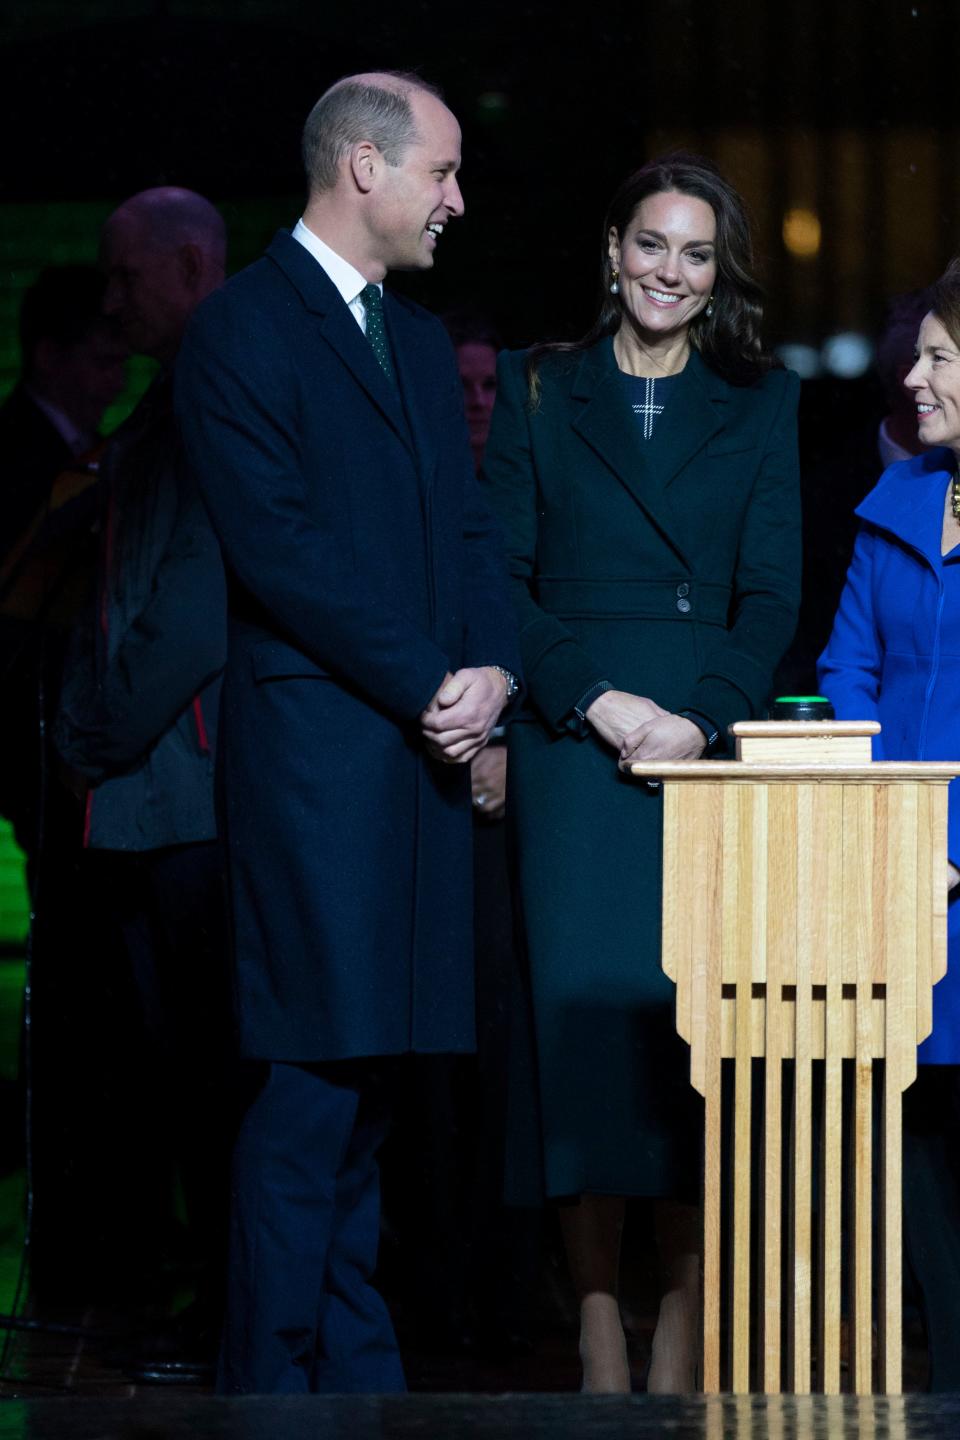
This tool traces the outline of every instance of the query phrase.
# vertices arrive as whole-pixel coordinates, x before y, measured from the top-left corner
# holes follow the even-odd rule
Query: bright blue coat
[[[819,661],[820,691],[832,700],[838,719],[876,719],[883,728],[872,744],[875,760],[960,760],[960,546],[941,557],[941,538],[945,494],[954,465],[949,450],[936,449],[890,466],[857,510],[861,526],[830,640]],[[955,898],[948,907],[948,973],[934,988],[934,1031],[918,1050],[920,1063],[960,1063],[960,904]],[[960,779],[950,785],[948,855],[960,867]]]

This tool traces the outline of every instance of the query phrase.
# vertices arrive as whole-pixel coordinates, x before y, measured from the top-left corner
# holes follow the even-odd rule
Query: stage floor
[[[193,1440],[455,1440],[620,1440],[769,1440],[835,1440],[955,1440],[960,1433],[960,1396],[852,1397],[585,1397],[577,1395],[413,1395],[401,1397],[255,1397],[233,1400],[158,1394],[129,1400],[76,1399],[0,1400],[0,1440],[169,1440],[189,1436]]]

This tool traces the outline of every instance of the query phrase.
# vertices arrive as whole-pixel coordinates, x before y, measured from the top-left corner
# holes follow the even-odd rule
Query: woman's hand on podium
[[[948,884],[948,893],[952,893],[960,882],[960,871],[953,863],[948,860],[947,864]]]
[[[634,762],[694,760],[701,756],[706,746],[706,737],[697,725],[685,717],[674,714],[664,713],[649,720],[624,737],[621,748],[619,764],[621,769],[626,769]]]

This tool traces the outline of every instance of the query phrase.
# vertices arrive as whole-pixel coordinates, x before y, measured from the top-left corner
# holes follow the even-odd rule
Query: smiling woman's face
[[[648,195],[637,208],[621,237],[612,229],[609,236],[610,258],[619,275],[620,299],[626,313],[640,330],[663,338],[685,331],[694,317],[707,306],[716,278],[716,220],[712,207],[702,199],[672,191]]]
[[[941,321],[931,312],[925,316],[919,331],[916,362],[904,379],[904,386],[912,393],[917,409],[918,437],[924,445],[947,446],[960,456],[960,350]]]

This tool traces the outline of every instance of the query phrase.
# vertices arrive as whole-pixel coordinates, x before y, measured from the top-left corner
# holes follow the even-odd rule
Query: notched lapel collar
[[[319,263],[289,232],[279,231],[266,254],[282,270],[299,294],[306,309],[318,317],[320,333],[408,447],[410,442],[399,395],[382,370],[369,343],[337,290]]]
[[[346,305],[338,295],[339,307],[332,307],[320,324],[320,333],[337,354],[404,442],[409,446],[409,438],[400,395],[382,369],[369,342]]]
[[[696,351],[692,351],[683,373],[683,377],[655,429],[651,443],[650,457],[652,467],[658,470],[662,486],[667,487],[690,461],[723,427],[727,417],[728,391],[727,383],[709,369]]]
[[[582,402],[572,421],[573,427],[610,468],[680,554],[684,554],[680,538],[680,526],[664,493],[664,478],[658,467],[650,464],[627,404],[613,352],[611,340],[605,339],[585,353],[578,368],[571,392],[574,402]]]

